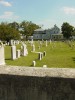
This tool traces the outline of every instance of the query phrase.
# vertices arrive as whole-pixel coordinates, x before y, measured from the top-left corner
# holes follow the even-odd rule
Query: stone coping
[[[21,66],[23,67],[19,66],[11,66],[7,65],[9,66],[5,65],[4,66],[0,66],[0,75],[4,74],[3,75],[9,74],[7,75],[13,75],[26,76],[42,77],[52,77],[65,78],[75,78],[75,69],[73,68],[49,68],[35,67],[25,67]]]

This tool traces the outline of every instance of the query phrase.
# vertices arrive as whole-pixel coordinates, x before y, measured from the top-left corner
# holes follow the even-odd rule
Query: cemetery
[[[35,41],[31,40],[33,41],[20,41],[20,43],[16,43],[11,46],[9,45],[4,46],[5,56],[5,61],[3,61],[7,64],[6,65],[23,66],[26,66],[33,67],[33,62],[37,63],[35,65],[35,67],[43,67],[43,65],[48,65],[46,66],[50,68],[52,67],[57,68],[55,67],[60,68],[66,68],[66,67],[70,68],[74,68],[75,66],[75,55],[74,57],[75,51],[75,42],[73,41],[68,41],[64,42],[60,41],[54,41],[48,40],[44,41],[44,40],[41,41],[37,40],[39,41]]]

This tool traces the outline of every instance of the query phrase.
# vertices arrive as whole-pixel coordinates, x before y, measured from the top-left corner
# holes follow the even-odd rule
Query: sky
[[[75,0],[0,0],[0,23],[3,22],[9,22],[9,23],[14,21],[19,22],[21,22],[25,20],[27,21],[31,21],[36,24],[37,24],[43,28],[45,29],[52,28],[55,24],[60,28],[62,27],[60,26],[64,23],[62,22],[67,22],[72,25],[75,26]]]

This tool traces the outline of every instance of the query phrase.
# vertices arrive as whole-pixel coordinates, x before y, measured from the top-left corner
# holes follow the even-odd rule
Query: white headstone
[[[39,58],[37,59],[42,60],[41,51],[39,54]]]
[[[37,66],[36,65],[36,61],[33,61],[32,64],[33,67]]]
[[[46,56],[46,51],[44,51],[43,55]]]
[[[10,46],[13,46],[14,42],[14,40],[10,40],[9,43]]]
[[[20,50],[17,50],[16,53],[16,57],[19,58],[20,58]]]
[[[16,46],[11,46],[11,56],[12,60],[15,60],[16,58]]]
[[[32,51],[35,52],[35,45],[33,43],[32,47]]]
[[[47,65],[43,65],[43,68],[47,68]]]
[[[27,56],[28,52],[26,44],[24,44],[23,47],[22,52],[22,56]]]
[[[37,47],[40,49],[40,46]]]
[[[47,39],[46,41],[46,48],[47,46]]]
[[[51,40],[50,38],[50,45],[52,41]]]
[[[0,46],[0,65],[5,65],[5,61],[4,54],[4,47],[2,46]]]

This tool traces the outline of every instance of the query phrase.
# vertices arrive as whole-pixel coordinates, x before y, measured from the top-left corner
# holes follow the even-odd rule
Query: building
[[[41,39],[48,40],[50,39],[57,40],[63,39],[63,35],[62,35],[60,30],[55,24],[54,27],[50,29],[45,30],[40,28],[41,29],[38,29],[34,30],[33,39],[38,40],[43,40]]]

